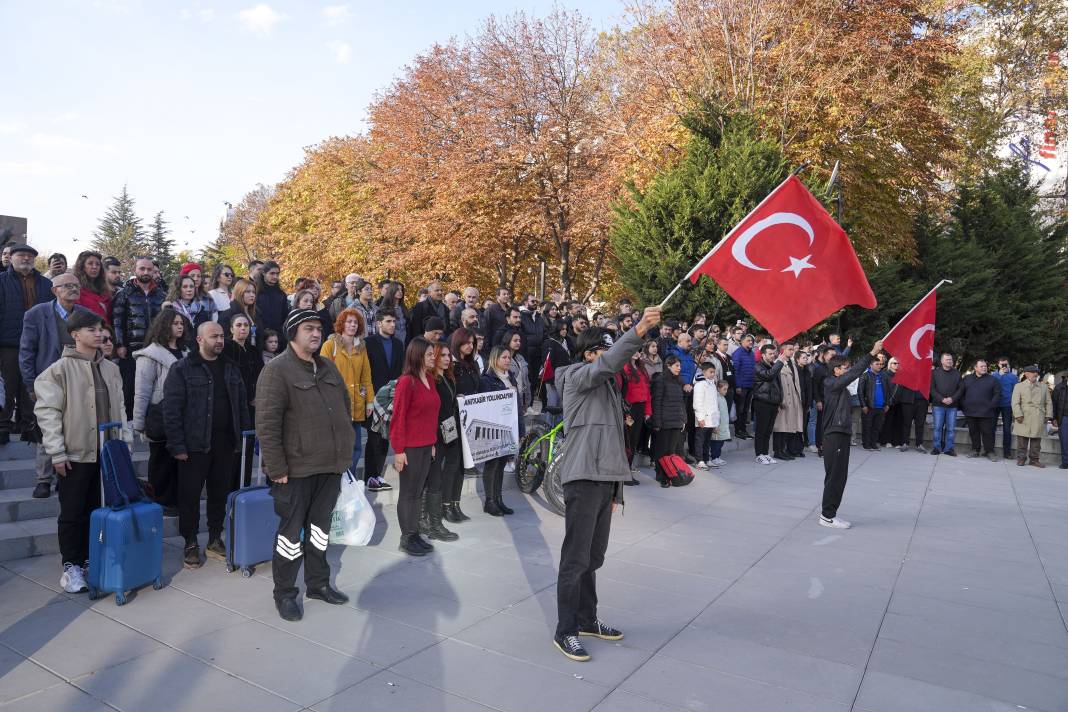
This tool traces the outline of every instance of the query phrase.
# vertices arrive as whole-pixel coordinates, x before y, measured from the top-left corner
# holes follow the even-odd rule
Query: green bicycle
[[[517,485],[522,493],[531,494],[543,487],[546,500],[554,511],[562,515],[565,510],[562,486],[560,482],[558,471],[554,464],[558,462],[566,445],[566,439],[563,434],[564,425],[563,421],[551,429],[546,423],[533,423],[520,442],[518,460],[516,466]]]

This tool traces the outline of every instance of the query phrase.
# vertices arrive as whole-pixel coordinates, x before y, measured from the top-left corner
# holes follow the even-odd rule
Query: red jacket
[[[434,445],[437,440],[438,418],[440,402],[434,378],[428,378],[429,387],[424,387],[420,379],[407,375],[399,377],[395,389],[393,415],[390,422],[390,443],[395,453],[400,455],[407,449]]]
[[[103,318],[107,323],[111,324],[111,310],[112,294],[99,295],[92,291],[83,287],[80,292],[79,298],[75,303],[88,309]]]
[[[644,415],[649,418],[652,413],[651,394],[649,377],[643,367],[635,368],[632,363],[628,363],[624,368],[625,392],[625,400],[629,403],[644,403]]]

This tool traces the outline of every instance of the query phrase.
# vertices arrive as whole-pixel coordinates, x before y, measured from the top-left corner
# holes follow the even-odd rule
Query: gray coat
[[[30,308],[24,316],[19,352],[19,366],[22,377],[27,389],[32,393],[35,379],[62,356],[62,347],[56,321],[55,305],[56,299]],[[89,311],[80,305],[74,305],[71,313],[76,310]]]
[[[561,481],[565,484],[572,481],[583,480],[622,482],[631,478],[630,469],[626,456],[622,399],[615,377],[641,347],[644,342],[632,328],[593,363],[577,363],[558,370],[555,375],[556,384],[562,394],[567,447],[560,464]]]

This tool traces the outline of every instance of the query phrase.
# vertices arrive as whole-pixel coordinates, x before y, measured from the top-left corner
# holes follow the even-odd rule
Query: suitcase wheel
[[[253,575],[254,571],[254,567],[245,567],[241,569],[242,577],[245,578],[249,578]]]
[[[94,588],[90,587],[88,591],[88,596],[89,600],[96,600],[99,596],[99,592]]]
[[[163,582],[161,578],[157,578],[154,582],[153,585],[153,589],[156,590],[161,590],[163,587]]]
[[[121,592],[116,592],[115,597],[116,605],[119,606],[125,605],[127,601],[126,593],[119,591]]]

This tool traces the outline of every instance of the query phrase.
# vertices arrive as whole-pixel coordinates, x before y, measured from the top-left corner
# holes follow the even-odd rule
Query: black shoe
[[[788,461],[795,459],[795,458],[785,453],[773,453],[772,457],[777,460]]]
[[[688,452],[684,457],[685,462],[690,465],[695,465],[698,461],[691,455]]]
[[[615,641],[623,639],[624,636],[622,632],[610,627],[597,620],[594,624],[587,626],[580,624],[578,635],[583,636],[590,636],[599,638],[603,640]]]
[[[366,483],[366,489],[370,492],[374,492],[383,491],[384,487],[380,484],[377,478],[369,477]]]
[[[162,508],[164,517],[179,517],[179,511],[177,507],[173,506],[163,506]]]
[[[408,535],[402,535],[400,541],[399,549],[411,556],[425,556],[428,552],[412,540],[414,536]]]
[[[664,481],[660,481],[660,487],[663,488],[668,488],[671,486],[669,481],[665,480]]]
[[[226,560],[226,550],[225,546],[221,540],[221,536],[215,536],[213,537],[209,537],[209,542],[205,550],[206,556],[210,556],[221,560]]]
[[[636,486],[640,484],[640,483],[637,479],[633,478],[629,480],[622,483],[626,486]]]
[[[427,541],[419,534],[414,534],[412,537],[414,541],[415,545],[422,547],[424,551],[428,553],[434,551],[434,546]]]
[[[43,499],[49,497],[51,493],[50,483],[46,482],[39,482],[35,487],[32,494],[33,498]]]
[[[954,449],[948,449],[950,450],[946,450],[944,454],[945,454],[952,457],[956,457],[957,455]]]
[[[306,598],[320,600],[332,605],[343,605],[349,601],[349,597],[345,594],[334,589],[331,586],[327,585],[321,588],[315,589],[308,589],[305,594]]]
[[[498,508],[504,515],[510,515],[514,514],[514,510],[504,504],[502,499],[499,495],[495,501]]]
[[[282,619],[289,622],[299,622],[302,618],[302,612],[295,599],[296,598],[284,598],[275,601],[278,612]]]
[[[185,568],[198,568],[202,565],[200,556],[199,545],[195,540],[187,543],[184,549],[183,560]]]
[[[454,503],[450,502],[443,502],[443,518],[450,523],[458,523],[464,521],[457,515]]]
[[[940,455],[942,451],[937,448],[932,448],[930,452],[931,455],[936,456]]]
[[[795,459],[800,458],[805,458],[806,454],[804,452],[801,452],[797,453],[793,453],[792,455]]]
[[[487,498],[484,505],[484,512],[492,516],[503,516],[504,513],[499,509],[497,502],[493,499]]]
[[[982,457],[982,453],[978,451],[974,451],[967,456],[970,458],[978,458]]]
[[[590,656],[582,645],[577,636],[570,635],[564,636],[556,636],[553,641],[556,648],[571,660],[585,662],[590,660]]]
[[[1068,463],[1062,463],[1059,467],[1059,469],[1068,469]]]
[[[9,444],[10,440],[10,434],[6,432],[0,432],[0,446]]]
[[[462,522],[465,521],[469,521],[471,518],[462,511],[459,501],[455,501],[451,503],[452,507],[458,518],[458,521]]]

